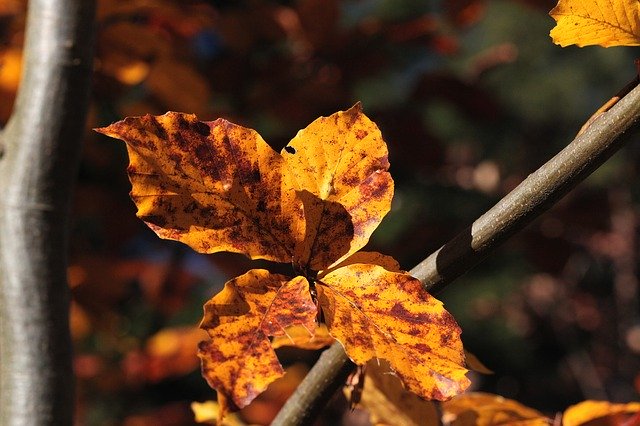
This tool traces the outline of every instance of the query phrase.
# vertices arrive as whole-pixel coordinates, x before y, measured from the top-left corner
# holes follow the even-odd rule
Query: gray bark
[[[71,425],[73,419],[74,385],[71,342],[68,322],[69,292],[66,277],[68,234],[70,202],[77,169],[90,89],[95,0],[31,0],[29,4],[22,78],[12,116],[0,135],[2,154],[0,161],[0,298],[0,425]]]

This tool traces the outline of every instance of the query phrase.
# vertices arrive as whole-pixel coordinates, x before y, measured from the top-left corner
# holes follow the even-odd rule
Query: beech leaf
[[[348,110],[339,112],[327,117],[318,118],[298,133],[282,151],[288,172],[285,177],[297,192],[307,191],[315,197],[316,203],[307,202],[304,207],[308,226],[315,225],[296,246],[296,257],[316,271],[321,270],[359,250],[367,243],[371,234],[389,210],[393,194],[393,180],[387,171],[389,167],[387,147],[377,126],[362,113],[362,106],[358,103]],[[328,207],[328,203],[336,203],[343,207],[348,216],[352,229],[349,241],[337,239],[330,231],[333,225],[345,223],[345,219]],[[347,241],[347,251],[343,249]]]
[[[441,302],[434,298],[422,288],[420,281],[405,273],[391,272],[380,266],[367,264],[351,264],[320,277],[317,282],[318,299],[330,334],[342,343],[348,356],[358,365],[363,365],[373,358],[386,359],[409,390],[426,399],[446,400],[463,391],[471,382],[467,379],[459,327],[452,316],[445,310]]]
[[[199,402],[195,401],[191,403],[191,409],[194,414],[194,419],[196,423],[220,424],[219,420],[220,410],[220,404],[216,401],[209,401]],[[230,415],[226,415],[223,421],[221,422],[223,426],[246,426],[234,413]]]
[[[515,401],[492,394],[476,392],[457,396],[449,401],[442,403],[443,422],[452,426],[488,426],[500,424],[505,424],[525,426],[547,426],[551,424],[551,420],[538,411],[525,406]]]
[[[199,354],[202,361],[203,375],[211,387],[229,399],[230,410],[234,411],[247,405],[272,382],[285,374],[271,345],[269,336],[281,336],[285,334],[285,329],[290,326],[300,324],[313,331],[316,325],[316,308],[311,298],[307,280],[300,275],[292,279],[263,270],[255,269],[226,283],[224,289],[204,305],[205,314],[200,327],[208,332],[211,340],[200,343]]]
[[[551,31],[550,35],[555,43],[564,47],[573,44],[580,46],[599,45],[604,47],[617,46],[635,46],[640,45],[640,3],[636,0],[559,0],[557,6],[550,11],[550,15],[556,20],[557,24]]]
[[[243,253],[251,257],[283,262],[290,262],[292,256],[293,240],[290,209],[294,206],[294,194],[280,190],[283,160],[254,130],[242,127],[221,119],[211,122],[199,122],[195,115],[169,112],[161,116],[130,117],[96,131],[126,141],[130,162],[128,172],[132,185],[131,196],[138,208],[137,215],[143,220],[162,238],[180,241],[203,253],[226,251]]]
[[[272,342],[272,347],[276,349],[281,347],[292,346],[302,349],[311,350],[316,350],[330,345],[334,342],[334,338],[329,333],[325,324],[318,324],[315,330],[310,330],[306,327],[302,325],[296,325],[289,327],[285,330],[285,335],[275,337]]]
[[[423,399],[403,388],[402,382],[392,371],[387,361],[381,360],[372,360],[365,365],[365,382],[361,397],[356,407],[366,410],[369,414],[371,423],[377,425],[410,426],[435,425],[440,423],[438,413],[434,403]],[[348,387],[344,387],[348,401],[352,397],[348,392]]]
[[[640,413],[640,402],[622,403],[612,403],[605,401],[584,401],[570,407],[565,410],[562,420],[563,426],[577,426],[584,425],[595,420],[602,420],[602,424],[625,424],[626,417],[631,415]]]

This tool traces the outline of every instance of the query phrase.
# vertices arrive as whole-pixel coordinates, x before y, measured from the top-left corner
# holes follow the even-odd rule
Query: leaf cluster
[[[295,326],[305,328],[311,341],[320,322],[325,323],[330,335],[341,342],[350,358],[361,367],[373,359],[385,359],[410,391],[426,399],[447,400],[468,387],[459,326],[438,300],[427,293],[419,281],[400,269],[393,259],[378,253],[360,251],[391,206],[394,184],[388,172],[387,148],[376,125],[363,114],[358,103],[351,109],[318,119],[299,132],[278,155],[255,131],[225,121],[201,122],[193,115],[170,113],[164,115],[127,118],[97,131],[126,141],[130,160],[128,171],[133,186],[131,195],[138,208],[138,214],[160,237],[183,242],[201,253],[231,251],[293,266],[291,275],[275,274],[263,269],[254,269],[226,283],[223,290],[206,303],[201,327],[209,333],[210,340],[199,345],[203,374],[210,385],[218,391],[222,414],[244,407],[284,373],[269,338],[288,336],[288,329]]]

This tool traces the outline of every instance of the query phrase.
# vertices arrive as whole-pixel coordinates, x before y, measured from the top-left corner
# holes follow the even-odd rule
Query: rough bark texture
[[[640,86],[637,86],[608,111],[594,120],[592,124],[563,150],[533,173],[511,192],[470,226],[413,268],[410,273],[421,281],[430,292],[437,294],[455,279],[466,272],[491,253],[509,237],[547,210],[564,195],[601,165],[624,144],[631,130],[637,130],[640,120]],[[331,355],[320,359],[277,416],[271,425],[286,426],[310,424],[332,395],[331,390],[337,390],[349,375],[353,368],[339,343],[335,343],[327,352],[331,351]]]
[[[71,425],[73,418],[73,391],[72,352],[68,321],[69,293],[66,277],[68,218],[73,183],[75,179],[88,101],[92,63],[93,28],[95,0],[31,0],[29,4],[24,64],[21,84],[12,116],[0,135],[2,154],[0,163],[0,301],[0,425]]]

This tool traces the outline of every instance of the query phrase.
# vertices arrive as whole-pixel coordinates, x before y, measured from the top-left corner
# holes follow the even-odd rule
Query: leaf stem
[[[637,129],[640,116],[640,89],[636,78],[634,88],[607,111],[600,114],[563,150],[533,173],[517,187],[471,225],[413,268],[410,273],[421,281],[431,293],[438,293],[454,280],[469,270],[487,256],[511,236],[547,210],[557,201],[602,164],[626,142],[628,134]],[[338,342],[325,352],[332,355],[320,359],[274,419],[272,425],[285,426],[309,424],[333,394],[344,382],[354,367]]]

